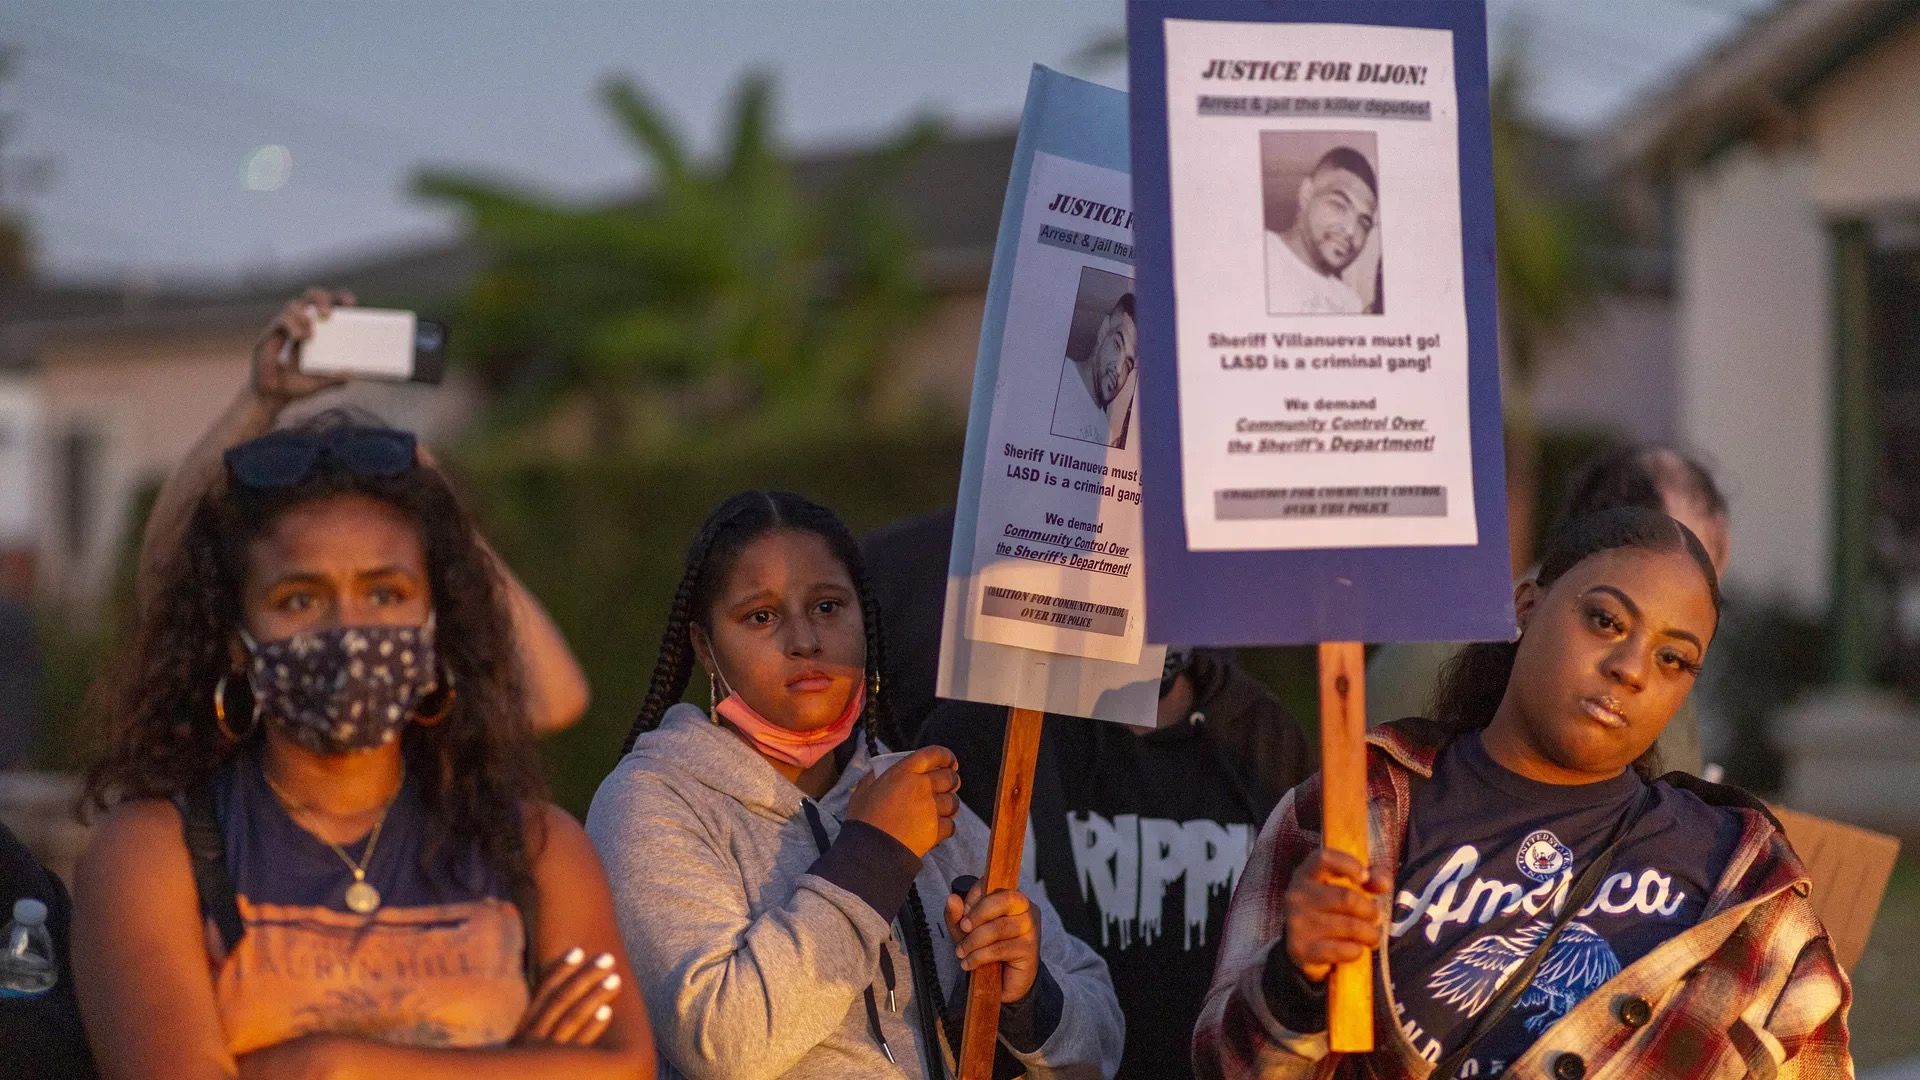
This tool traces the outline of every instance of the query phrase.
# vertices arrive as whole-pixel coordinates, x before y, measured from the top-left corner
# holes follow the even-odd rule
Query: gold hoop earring
[[[435,692],[443,695],[438,709],[424,712],[416,708],[414,721],[423,726],[435,726],[446,720],[457,700],[457,692],[452,671],[443,665],[441,669],[441,683]]]
[[[711,721],[716,725],[721,722],[717,710],[717,703],[718,699],[715,674],[709,670],[707,674],[709,686],[709,713]]]
[[[252,716],[253,722],[243,734],[236,734],[226,722],[226,710],[225,695],[229,673],[222,673],[216,683],[213,693],[213,702],[216,725],[221,734],[230,742],[236,744],[252,734],[259,724],[259,704],[256,698],[255,706]]]

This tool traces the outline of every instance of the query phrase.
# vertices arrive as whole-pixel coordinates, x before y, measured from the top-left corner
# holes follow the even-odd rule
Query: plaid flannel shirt
[[[1847,1025],[1851,988],[1807,899],[1811,880],[1776,824],[1760,804],[1736,790],[1695,781],[1687,785],[1712,803],[1732,806],[1743,818],[1743,832],[1699,922],[1631,964],[1552,1024],[1508,1067],[1505,1077],[1565,1080],[1736,1077],[1828,1078],[1853,1076]],[[1375,1051],[1365,1055],[1333,1055],[1325,1031],[1291,1031],[1276,1012],[1291,1017],[1315,1015],[1312,1001],[1268,1000],[1268,959],[1284,964],[1284,895],[1294,870],[1321,842],[1320,778],[1317,774],[1285,796],[1263,828],[1230,906],[1209,995],[1196,1029],[1193,1050],[1196,1075],[1206,1080],[1325,1077],[1426,1080],[1433,1071],[1398,1025],[1387,948],[1375,951]],[[1371,865],[1397,881],[1413,779],[1429,777],[1446,732],[1431,722],[1408,720],[1382,726],[1367,734]]]

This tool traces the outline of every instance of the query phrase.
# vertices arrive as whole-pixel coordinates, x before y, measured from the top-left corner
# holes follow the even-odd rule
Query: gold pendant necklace
[[[372,860],[386,817],[404,784],[404,773],[402,783],[382,806],[380,814],[368,835],[368,839],[360,860],[356,861],[348,856],[341,845],[311,832],[334,852],[350,870],[355,880],[345,888],[344,899],[346,906],[356,914],[369,915],[378,909],[383,901],[378,888],[366,881],[366,870]],[[310,807],[294,799],[267,776],[263,767],[262,778],[287,810],[311,814],[316,812]]]

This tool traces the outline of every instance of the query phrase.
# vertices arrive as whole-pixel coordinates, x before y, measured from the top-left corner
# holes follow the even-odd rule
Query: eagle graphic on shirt
[[[1610,945],[1589,927],[1578,921],[1570,923],[1553,945],[1514,1007],[1535,1010],[1525,1021],[1526,1030],[1537,1034],[1622,969]],[[1546,935],[1552,923],[1542,919],[1509,935],[1491,934],[1480,937],[1436,970],[1427,983],[1437,999],[1470,1016],[1480,1012]]]

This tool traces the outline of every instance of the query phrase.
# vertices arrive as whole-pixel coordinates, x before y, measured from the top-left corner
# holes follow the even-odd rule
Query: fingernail
[[[963,932],[971,932],[973,925],[970,919],[963,918],[959,924],[960,927]]]
[[[611,1006],[607,1005],[602,1005],[594,1012],[594,1019],[600,1022],[604,1022],[610,1019],[612,1011]]]
[[[563,956],[563,961],[567,964],[572,965],[581,963],[585,956],[583,949],[576,947]]]
[[[604,970],[614,967],[614,959],[611,953],[602,953],[596,959],[594,963],[596,967]]]
[[[618,988],[621,983],[619,974],[610,974],[602,982],[603,988],[610,991]]]

